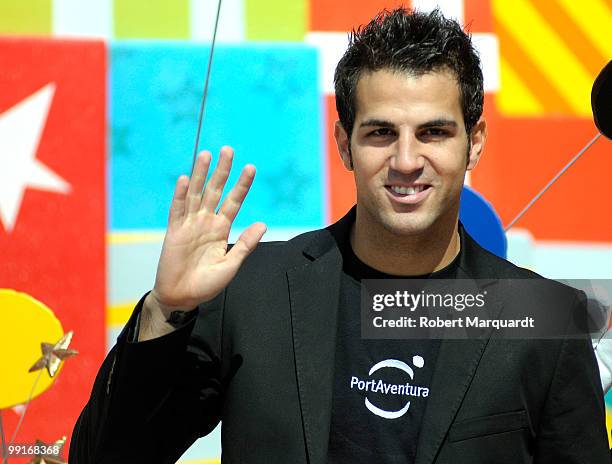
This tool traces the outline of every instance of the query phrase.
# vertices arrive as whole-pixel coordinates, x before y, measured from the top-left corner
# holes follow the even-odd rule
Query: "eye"
[[[429,127],[423,129],[418,136],[421,140],[425,142],[430,141],[442,141],[451,137],[455,134],[447,128],[437,127]]]
[[[440,137],[441,136],[447,135],[448,132],[446,130],[439,128],[428,128],[425,132],[424,134],[428,136]]]
[[[385,128],[380,128],[373,131],[372,131],[368,134],[369,136],[380,137],[391,136],[395,133],[391,130],[393,129]]]

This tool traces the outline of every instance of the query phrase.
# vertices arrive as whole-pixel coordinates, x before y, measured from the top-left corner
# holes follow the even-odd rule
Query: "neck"
[[[423,233],[407,236],[395,234],[382,227],[375,228],[360,226],[359,213],[350,233],[350,240],[354,253],[362,262],[375,269],[386,274],[406,276],[428,274],[444,268],[450,264],[459,253],[461,244],[458,232],[458,224],[457,220],[445,227],[435,227]]]

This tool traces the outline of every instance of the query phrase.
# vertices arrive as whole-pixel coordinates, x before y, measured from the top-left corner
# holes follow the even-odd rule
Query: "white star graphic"
[[[26,188],[66,194],[70,192],[71,185],[35,158],[55,91],[55,83],[50,83],[0,115],[0,220],[6,232],[11,232],[14,228]]]

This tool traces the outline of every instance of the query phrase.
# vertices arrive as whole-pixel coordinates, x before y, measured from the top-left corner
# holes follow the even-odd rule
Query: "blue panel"
[[[301,44],[283,45],[244,44],[239,46],[221,45],[215,51],[201,147],[212,150],[215,164],[220,146],[229,145],[236,149],[233,172],[228,185],[233,185],[243,164],[254,163],[258,171],[254,185],[236,221],[236,227],[245,227],[256,221],[264,221],[269,227],[290,227],[313,228],[324,225],[324,181],[322,177],[324,157],[321,98],[318,88],[318,57],[315,49]],[[165,228],[174,184],[179,175],[189,173],[209,46],[181,42],[111,42],[110,53],[110,183],[110,230],[149,229]]]

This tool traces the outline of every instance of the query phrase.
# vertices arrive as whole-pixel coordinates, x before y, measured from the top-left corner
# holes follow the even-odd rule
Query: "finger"
[[[183,174],[177,181],[174,192],[169,214],[169,227],[181,221],[185,213],[185,206],[186,198],[189,182],[189,178]]]
[[[261,240],[267,229],[266,225],[261,222],[257,222],[248,227],[240,236],[238,240],[226,255],[230,262],[237,267],[241,264],[244,260],[256,247]]]
[[[236,184],[229,193],[225,199],[219,211],[219,214],[225,217],[231,225],[239,211],[253,182],[256,170],[254,165],[246,165],[243,169],[239,178]]]
[[[189,184],[186,200],[186,213],[192,213],[198,211],[200,207],[202,191],[208,172],[212,157],[211,153],[207,151],[203,151],[198,155]]]
[[[201,205],[204,210],[214,213],[220,200],[224,188],[230,173],[234,153],[232,148],[225,146],[220,150],[220,157],[217,166],[212,175],[207,185],[202,198]]]

